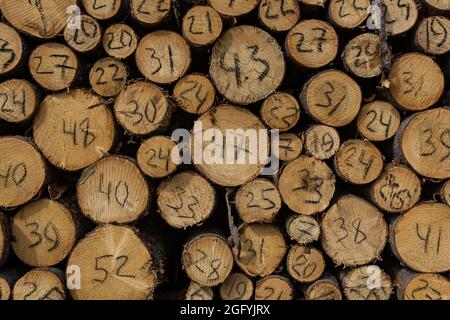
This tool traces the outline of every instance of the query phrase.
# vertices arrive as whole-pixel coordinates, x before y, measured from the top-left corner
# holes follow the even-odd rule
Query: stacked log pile
[[[450,300],[450,0],[108,0],[1,0],[0,13],[0,300],[122,299],[251,300],[390,300]],[[239,132],[230,140],[228,131]]]

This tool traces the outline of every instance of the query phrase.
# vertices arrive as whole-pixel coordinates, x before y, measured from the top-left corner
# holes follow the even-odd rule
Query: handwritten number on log
[[[60,246],[60,235],[58,230],[55,225],[51,222],[49,222],[44,226],[43,230],[39,230],[40,228],[40,224],[36,222],[34,223],[29,223],[25,225],[29,230],[30,235],[35,238],[34,242],[29,245],[28,248],[33,248],[39,246],[43,243],[43,239],[44,239],[51,244],[47,248],[47,252],[51,252]]]
[[[10,182],[17,188],[21,187],[27,176],[28,172],[25,163],[19,163],[17,164],[10,164],[4,173],[0,173],[0,179],[2,179],[4,188],[8,188],[11,185]]]
[[[255,201],[255,193],[251,192],[246,193],[246,197],[250,199],[246,206],[249,208],[259,208],[263,210],[269,210],[275,208],[275,204],[266,194],[273,191],[277,191],[273,188],[265,188],[267,189],[263,189],[259,190],[260,197],[262,201]],[[264,202],[268,203],[264,206],[263,204]]]
[[[124,255],[116,257],[113,255],[104,255],[95,258],[95,270],[101,272],[104,276],[100,278],[94,278],[93,280],[94,282],[103,283],[106,281],[109,275],[116,277],[127,278],[135,278],[134,275],[125,274],[122,270],[127,264],[129,260],[128,256]],[[101,267],[102,262],[106,260],[107,261],[112,259],[113,260],[115,268],[111,270],[110,269],[112,266],[111,261],[108,269]]]
[[[0,39],[0,55],[7,55],[8,57],[8,59],[4,62],[2,66],[2,70],[4,70],[15,61],[16,57],[16,54],[12,48],[8,48],[10,45],[11,44],[7,41],[3,39]]]

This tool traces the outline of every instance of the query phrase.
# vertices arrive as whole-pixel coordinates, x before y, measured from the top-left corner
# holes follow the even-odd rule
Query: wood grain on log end
[[[365,138],[371,141],[384,141],[394,136],[400,126],[401,116],[397,109],[387,102],[379,100],[377,100],[364,105],[361,109],[357,119],[357,128],[359,133]]]
[[[297,158],[303,151],[303,141],[302,137],[297,134],[293,133],[280,133],[279,136],[279,146],[277,150],[275,150],[275,155],[279,160],[288,162],[293,160]]]
[[[0,31],[2,47],[2,53],[0,56],[0,76],[2,76],[13,72],[19,68],[23,61],[24,57],[24,45],[21,37],[15,29],[8,25],[4,23],[0,23]]]
[[[231,274],[220,287],[220,297],[224,300],[252,300],[254,293],[254,285],[252,280],[243,273],[236,272]]]
[[[417,273],[405,268],[398,271],[395,276],[396,295],[399,300],[450,300],[450,281],[442,275],[433,273]]]
[[[342,271],[340,275],[341,282],[344,294],[348,300],[389,300],[393,290],[393,285],[390,276],[379,267],[376,265],[369,265],[365,266],[362,266],[347,270]]]
[[[324,274],[321,278],[312,283],[307,285],[304,290],[305,300],[343,300],[343,296],[338,282],[336,278],[329,274]]]
[[[92,90],[101,96],[106,97],[112,97],[117,95],[126,85],[128,78],[128,73],[127,66],[120,61],[110,57],[106,57],[96,62],[91,69],[89,73],[89,80]]]
[[[205,47],[211,45],[218,39],[222,32],[223,26],[222,18],[214,8],[207,6],[193,6],[186,14],[183,18],[182,31],[184,37],[188,43],[195,47]]]
[[[185,111],[192,114],[202,114],[212,108],[216,102],[216,90],[211,81],[206,76],[199,74],[191,74],[180,79],[174,87],[173,94],[178,106],[182,108]]]
[[[318,222],[315,218],[311,216],[301,215],[293,215],[289,217],[286,223],[286,231],[290,238],[295,241],[301,245],[309,244],[315,241],[319,240],[320,234],[320,226]]]
[[[2,106],[0,109],[0,118],[8,122],[20,124],[26,122],[32,118],[36,111],[40,102],[40,93],[36,87],[26,80],[18,79],[11,79],[0,83],[0,99]]]
[[[27,273],[15,283],[12,293],[12,300],[66,300],[64,274],[61,270],[53,268],[36,268],[38,269],[33,269]]]
[[[266,300],[270,301],[279,300],[293,300],[295,293],[294,286],[289,278],[282,276],[276,275],[272,275],[263,278],[258,281],[255,286],[255,300]]]
[[[178,166],[178,148],[175,142],[172,141],[169,137],[163,136],[153,136],[147,140],[143,141],[137,152],[137,163],[142,171],[151,178],[164,178],[174,173]]]
[[[88,15],[83,14],[78,17],[73,19],[78,19],[77,22],[79,22],[79,26],[68,23],[65,28],[64,33],[64,38],[68,45],[74,50],[81,53],[90,53],[94,51],[99,47],[102,42],[102,29],[99,23],[95,19]]]
[[[130,26],[120,23],[109,26],[105,31],[103,38],[103,47],[106,53],[110,56],[117,59],[125,59],[129,57],[134,53],[137,48],[139,40],[134,30]]]
[[[293,28],[300,18],[300,9],[299,5],[298,0],[287,0],[283,1],[273,0],[263,0],[259,2],[258,14],[259,18],[263,26],[272,31],[277,32],[286,32]]]
[[[287,270],[290,276],[295,280],[301,283],[308,283],[313,282],[320,278],[325,270],[325,261],[323,255],[320,250],[313,247],[306,247],[297,245],[293,245],[290,249],[286,260]]]
[[[320,160],[326,160],[332,158],[336,154],[340,147],[341,142],[340,137],[338,132],[335,128],[323,125],[317,124],[312,126],[305,130],[303,134],[305,142],[305,149],[307,154],[312,156]]]
[[[270,128],[283,132],[292,129],[299,122],[301,114],[300,105],[296,98],[288,93],[282,92],[278,92],[265,99],[261,107],[260,112],[262,121]]]
[[[359,35],[348,42],[342,54],[342,59],[346,70],[359,77],[364,78],[371,78],[380,75],[382,71],[382,62],[380,56],[380,43],[379,36],[373,33],[365,33]]]

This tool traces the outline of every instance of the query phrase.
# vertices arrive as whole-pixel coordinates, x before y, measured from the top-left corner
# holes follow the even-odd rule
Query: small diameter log
[[[415,0],[407,0],[400,2],[392,0],[384,1],[383,2],[386,9],[386,31],[391,35],[395,36],[408,31],[416,24],[417,20],[419,14],[418,7]]]
[[[440,190],[440,197],[442,202],[450,206],[450,180],[447,180],[442,186]]]
[[[78,0],[60,0],[56,1],[52,0],[28,1],[7,1],[0,1],[0,9],[4,17],[16,28],[21,31],[34,37],[47,39],[55,37],[61,33],[65,27],[71,13],[68,9],[76,5]]]
[[[304,156],[300,157],[289,163],[284,167],[279,180],[279,191],[284,202],[291,210],[297,213],[307,215],[313,215],[326,209],[330,203],[335,191],[335,176],[332,170],[323,162],[312,157]]]
[[[34,140],[50,163],[61,169],[69,171],[76,171],[87,167],[100,159],[109,151],[113,144],[115,136],[115,126],[112,114],[103,101],[98,97],[85,90],[77,89],[47,96],[41,104],[34,120],[33,127]]]
[[[172,4],[173,0],[131,0],[130,6],[131,8],[131,14],[134,19],[140,23],[145,26],[152,27],[156,26],[162,23],[167,20],[170,15],[172,8]]]
[[[444,75],[438,64],[431,58],[425,55],[418,53],[408,53],[399,57],[393,64],[389,74],[389,79],[390,83],[389,90],[392,97],[400,108],[409,111],[418,111],[426,109],[433,105],[439,100],[443,93],[445,84]]]
[[[186,14],[183,18],[182,27],[182,33],[187,42],[194,47],[203,47],[211,45],[218,39],[222,32],[223,28],[222,18],[214,8],[207,6],[193,6]]]
[[[89,81],[92,88],[96,93],[104,97],[112,97],[117,95],[126,85],[128,77],[128,73],[126,65],[120,61],[110,57],[106,57],[96,62],[91,69],[89,75]]]
[[[336,57],[339,45],[338,36],[333,27],[325,21],[313,19],[303,20],[288,32],[285,42],[285,49],[288,57],[301,67],[314,69],[322,67],[333,61]]]
[[[216,194],[215,190],[207,180],[197,173],[189,171],[180,173],[172,176],[161,182],[157,190],[157,201],[159,212],[165,221],[174,228],[185,228],[201,224],[210,217],[214,209]]]
[[[387,102],[379,100],[377,100],[364,105],[361,109],[357,119],[357,128],[359,133],[365,138],[371,141],[384,141],[394,136],[400,126],[401,116],[397,109]]]
[[[159,282],[164,271],[163,267],[160,263],[157,248],[146,243],[130,227],[109,225],[103,225],[98,227],[84,238],[76,245],[69,258],[66,272],[69,281],[71,270],[77,271],[71,276],[78,275],[80,283],[78,287],[70,290],[72,297],[77,300],[120,300],[124,299],[131,300],[141,300],[152,299],[154,291]]]
[[[416,31],[415,36],[415,42],[417,47],[422,51],[428,54],[435,55],[442,55],[448,53],[450,50],[450,36],[448,30],[450,30],[450,20],[443,16],[430,16],[421,21]]]
[[[40,95],[36,87],[26,80],[18,79],[11,79],[4,82],[0,83],[0,119],[4,120],[11,123],[22,123],[31,119],[39,105],[40,101]]]
[[[266,98],[262,105],[260,112],[262,121],[270,128],[283,132],[291,129],[297,124],[300,119],[300,114],[301,112],[299,103],[295,97],[288,93],[282,92],[278,92]]]
[[[345,69],[355,75],[362,78],[371,78],[380,75],[382,71],[382,64],[380,56],[380,43],[379,36],[373,33],[364,33],[359,35],[348,42],[342,54],[342,58]]]
[[[310,79],[304,86],[301,93],[300,100],[307,113],[317,121],[323,124],[335,127],[340,127],[350,124],[357,116],[361,106],[362,98],[362,93],[358,84],[349,76],[342,72],[337,70],[328,70],[319,73]]]
[[[276,275],[273,275],[262,278],[256,283],[255,290],[255,300],[267,300],[271,301],[278,300],[293,300],[295,294],[294,287],[290,279],[282,276]]]
[[[225,17],[238,17],[249,13],[256,8],[260,0],[253,0],[239,1],[231,0],[227,1],[221,0],[209,0],[209,5],[219,12],[219,14]]]
[[[178,160],[177,154],[178,148],[175,142],[168,137],[162,136],[154,136],[143,142],[139,148],[137,154],[137,164],[144,173],[151,178],[163,178],[170,175],[176,171],[178,164],[174,160]]]
[[[309,283],[315,281],[321,277],[325,269],[325,261],[322,253],[318,249],[311,247],[305,247],[297,245],[293,245],[290,249],[286,260],[287,270],[290,276],[295,280],[301,283]]]
[[[279,160],[288,162],[293,160],[297,158],[301,154],[303,150],[303,142],[302,137],[296,134],[292,133],[281,133],[279,136],[279,146],[278,150],[275,150],[277,156]]]
[[[35,197],[43,187],[46,180],[46,165],[42,156],[34,145],[24,138],[4,136],[0,138],[0,152],[1,156],[0,161],[0,207],[11,208],[19,206],[29,201]]]
[[[211,287],[203,286],[202,286],[197,283],[193,281],[192,280],[186,292],[185,299],[185,300],[204,301],[209,301],[214,299],[214,293]]]
[[[204,233],[194,238],[185,244],[182,255],[182,261],[184,269],[191,280],[196,282],[201,285],[211,287],[218,285],[224,282],[231,272],[233,267],[233,255],[226,241],[223,237],[213,233]]]
[[[390,277],[379,267],[375,265],[366,265],[368,266],[363,266],[352,269],[348,269],[341,272],[340,277],[341,282],[344,294],[348,300],[388,300],[392,294],[393,290],[393,285]]]
[[[0,23],[0,42],[1,46],[0,57],[0,76],[13,72],[19,68],[23,64],[24,56],[24,46],[20,35],[15,29],[4,23]]]
[[[370,183],[379,177],[383,169],[384,163],[384,158],[380,151],[371,142],[360,139],[354,139],[344,141],[334,159],[334,165],[336,173],[345,181],[354,184],[361,185]]]
[[[440,274],[426,273],[416,273],[405,268],[398,271],[395,277],[396,295],[398,300],[450,300],[450,281]]]
[[[3,268],[0,272],[0,301],[6,301],[10,299],[11,298],[11,294],[13,290],[14,285],[20,277],[20,273],[14,268]]]
[[[66,46],[58,43],[49,42],[38,46],[34,49],[29,58],[28,65],[31,75],[36,82],[42,87],[50,91],[58,91],[69,88],[77,79],[80,65],[77,57],[73,50]]]
[[[431,8],[435,10],[445,12],[449,12],[450,10],[450,1],[448,0],[424,0],[425,3]]]
[[[262,277],[272,274],[278,268],[282,261],[287,250],[286,243],[280,229],[271,224],[246,224],[239,230],[240,240],[240,244],[239,249],[235,247],[233,249],[236,263],[244,273],[251,277],[261,276]]]
[[[210,80],[206,76],[199,74],[190,74],[180,79],[176,84],[173,91],[173,95],[177,103],[177,105],[185,111],[192,114],[202,114],[212,108],[216,101],[216,90]]]
[[[370,187],[369,191],[371,202],[384,211],[392,213],[400,213],[411,209],[419,200],[422,192],[421,181],[414,172],[405,166],[391,165],[386,167],[382,174]]]
[[[220,296],[222,300],[252,300],[254,293],[254,285],[252,280],[242,273],[237,272],[231,274],[220,287]]]
[[[363,265],[378,259],[385,246],[388,233],[388,227],[382,213],[373,205],[359,197],[352,195],[347,195],[342,197],[326,212],[321,225],[322,235],[321,240],[323,249],[336,265],[353,266]]]
[[[193,130],[191,140],[191,155],[194,164],[199,171],[210,180],[219,185],[229,187],[240,186],[253,179],[260,174],[262,168],[268,159],[269,149],[269,139],[267,131],[261,121],[252,113],[246,109],[229,105],[221,105],[203,114],[199,119]]]
[[[450,177],[450,164],[449,160],[450,154],[450,142],[449,144],[450,132],[448,126],[450,122],[450,109],[446,108],[436,108],[434,109],[418,113],[405,120],[401,125],[395,137],[394,146],[394,153],[405,161],[419,174],[425,177],[436,179],[446,179]]]
[[[282,204],[280,193],[274,183],[266,179],[258,178],[251,181],[244,185],[237,191],[235,200],[236,208],[242,220],[246,223],[252,223],[256,222],[265,223],[272,223],[281,208]]]
[[[12,293],[12,300],[65,300],[66,298],[64,274],[61,270],[53,268],[36,268],[28,272],[15,283]]]
[[[398,259],[410,268],[419,272],[446,272],[450,270],[450,207],[441,203],[430,202],[417,205],[393,221],[390,228],[390,237],[389,241],[392,249]]]
[[[107,54],[114,58],[119,59],[125,59],[129,57],[134,53],[137,48],[139,40],[138,37],[133,29],[127,25],[122,23],[112,25],[106,29],[103,39],[103,47]]]
[[[5,263],[8,258],[10,251],[11,232],[11,228],[9,218],[2,213],[0,211],[0,267]],[[1,294],[0,295],[0,301],[1,299]],[[1,289],[0,292],[1,293]]]
[[[169,84],[176,81],[185,75],[189,68],[191,63],[191,52],[188,45],[182,36],[172,31],[160,30],[146,35],[139,43],[136,53],[136,63],[139,70],[148,80],[160,84]]]
[[[114,18],[116,18],[122,14],[128,6],[128,1],[124,0],[81,0],[81,4],[82,3],[87,13],[96,19],[101,20],[108,20]]]
[[[344,29],[352,29],[356,28],[366,20],[369,14],[368,8],[371,4],[370,0],[329,0],[328,14],[331,21],[337,26]]]
[[[342,300],[343,298],[341,290],[338,282],[336,278],[329,274],[324,274],[320,279],[308,285],[304,290],[304,295],[306,300]]]
[[[98,223],[127,223],[135,221],[145,214],[148,208],[150,200],[149,188],[143,175],[133,161],[121,156],[108,156],[83,171],[77,185],[77,201],[83,213],[92,220]]]
[[[114,107],[114,113],[117,120],[121,126],[125,129],[127,133],[134,135],[147,135],[152,133],[167,126],[171,116],[171,107],[169,101],[162,90],[155,85],[149,82],[137,82],[128,85],[122,90],[115,100]]]
[[[236,104],[247,105],[260,101],[276,91],[283,80],[285,72],[285,63],[283,53],[281,48],[273,37],[266,32],[258,28],[251,26],[239,26],[228,29],[223,35],[215,44],[212,51],[210,67],[210,75],[213,82],[220,93],[228,100]],[[248,3],[246,1],[238,3]]]
[[[338,131],[335,128],[323,125],[313,125],[304,132],[305,148],[307,154],[312,156],[317,159],[322,160],[326,160],[332,158],[336,153],[339,149],[341,143]]]
[[[301,245],[306,245],[318,240],[320,236],[320,227],[318,222],[315,218],[311,216],[301,215],[293,215],[289,217],[286,223],[286,231],[290,238],[296,242]]]
[[[300,4],[301,3],[302,3],[307,6],[316,7],[325,7],[325,4],[327,0],[298,0]]]
[[[12,247],[16,255],[21,261],[30,266],[37,267],[46,267],[55,265],[61,262],[69,253],[72,249],[76,241],[77,227],[76,222],[67,208],[61,203],[47,199],[42,199],[30,203],[21,208],[14,217],[11,224],[13,238]]]
[[[278,32],[286,32],[293,28],[299,20],[300,16],[300,8],[297,0],[262,0],[259,5],[258,14],[260,20],[263,26],[271,31]]]
[[[64,33],[64,38],[68,45],[74,50],[81,53],[90,53],[96,50],[100,45],[102,41],[102,29],[99,23],[95,19],[88,15],[84,14],[76,17],[78,25],[73,25],[72,23],[68,23],[65,28]]]

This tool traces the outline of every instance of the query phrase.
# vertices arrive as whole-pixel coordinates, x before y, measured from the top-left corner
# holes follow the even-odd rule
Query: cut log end
[[[212,83],[206,76],[199,74],[191,74],[180,79],[174,87],[173,94],[178,106],[182,108],[185,111],[192,114],[202,114],[212,108],[216,101],[216,90]]]
[[[28,65],[31,75],[36,82],[42,87],[50,91],[58,91],[69,88],[77,79],[80,67],[78,59],[75,53],[68,47],[58,43],[48,42],[36,47],[30,55]]]
[[[158,130],[166,127],[169,123],[172,111],[169,101],[162,90],[155,85],[149,82],[138,82],[127,85],[117,97],[114,104],[114,111],[116,118],[119,123],[129,134],[136,135],[148,135]]]
[[[103,39],[103,47],[107,54],[114,58],[119,59],[125,59],[131,56],[135,51],[138,45],[139,40],[138,37],[133,29],[127,25],[122,23],[112,25],[106,29]]]
[[[371,141],[384,141],[393,137],[399,128],[401,119],[400,114],[397,109],[387,102],[379,100],[377,100],[363,106],[361,109],[357,119],[357,128],[360,134],[365,138]]]
[[[413,272],[408,269],[401,269],[396,274],[395,281],[397,297],[400,300],[450,300],[450,281],[440,274],[428,273],[417,273]]]
[[[150,200],[149,188],[144,177],[134,162],[126,158],[118,156],[109,156],[99,161],[90,167],[84,170],[77,185],[77,201],[83,213],[92,220],[99,223],[125,223],[135,221],[146,213]]]
[[[421,181],[413,171],[403,166],[387,166],[383,173],[370,187],[370,195],[372,202],[384,211],[392,213],[400,213],[410,209],[419,201],[422,190]]]
[[[219,92],[228,100],[235,104],[247,105],[260,101],[276,91],[284,78],[285,68],[284,54],[274,38],[266,32],[258,28],[251,26],[238,26],[227,30],[215,44],[212,53],[210,67],[210,76]]]
[[[112,97],[117,95],[126,85],[128,78],[128,73],[126,65],[120,61],[110,57],[107,57],[96,62],[91,69],[89,75],[89,81],[92,88],[94,92],[104,97]]]
[[[400,107],[408,111],[418,111],[426,109],[433,105],[439,100],[443,93],[445,84],[443,72],[437,63],[431,58],[425,55],[418,53],[408,53],[399,57],[393,64],[389,74],[389,79],[390,83],[389,90],[392,97],[398,105]]]
[[[263,26],[272,31],[277,32],[284,32],[288,31],[294,27],[300,17],[300,8],[297,0],[288,0],[284,1],[272,0],[263,0],[259,2],[258,14],[259,18]]]
[[[0,118],[11,123],[18,123],[18,124],[26,122],[31,119],[39,105],[40,99],[39,93],[35,87],[31,83],[26,80],[18,79],[11,79],[4,82],[0,83],[0,104],[3,106],[0,109]]]
[[[80,24],[76,25],[69,23],[67,24],[64,31],[64,38],[68,45],[74,50],[81,53],[88,53],[92,52],[97,49],[100,45],[102,41],[102,29],[99,23],[95,19],[88,15],[83,14],[78,17],[73,19],[78,19],[76,22]]]
[[[236,194],[236,198],[235,201],[237,210],[242,220],[246,223],[252,223],[256,222],[265,223],[271,223],[279,212],[282,205],[281,197],[276,186],[269,180],[259,178],[251,181],[240,188]]]
[[[286,38],[285,44],[286,52],[290,59],[292,60],[301,67],[313,69],[323,67],[330,63],[336,58],[339,44],[338,40],[338,36],[333,27],[325,21],[314,19],[303,20],[290,30]]]
[[[308,283],[313,282],[320,278],[325,270],[325,261],[322,253],[318,249],[311,247],[306,247],[295,245],[290,250],[287,256],[287,270],[290,276],[295,280],[301,283]]]
[[[386,30],[390,35],[395,36],[406,32],[413,28],[417,21],[419,13],[417,2],[413,0],[406,0],[402,3],[393,1],[388,1],[384,2],[386,9]],[[406,7],[409,10],[405,10]]]
[[[287,249],[285,241],[280,229],[273,225],[269,224],[249,224],[240,229],[240,245],[238,250],[237,246],[233,248],[236,262],[243,272],[252,277],[260,276],[263,277],[271,274],[278,268],[284,257]]]
[[[278,92],[266,98],[263,103],[260,110],[261,118],[263,121],[269,128],[281,131],[282,132],[287,131],[293,128],[299,122],[301,110],[300,109],[300,105],[296,98],[290,94],[283,92]]]
[[[373,144],[365,140],[355,139],[344,141],[334,159],[334,165],[336,172],[343,180],[354,184],[361,185],[370,183],[379,177],[383,169],[384,163],[384,159],[382,154]]]
[[[148,0],[144,1],[140,0],[131,0],[130,6],[131,8],[131,14],[135,20],[144,25],[144,26],[153,27],[161,24],[168,19],[172,10],[173,2],[172,0]]]
[[[0,23],[0,29],[2,48],[2,53],[0,56],[0,76],[10,73],[16,70],[20,65],[23,59],[24,53],[24,48],[21,37],[15,29],[4,23]]]
[[[88,14],[96,19],[101,20],[108,20],[116,17],[120,14],[122,9],[125,2],[124,0],[105,1],[101,3],[98,3],[97,0],[81,0],[82,5],[83,3],[84,8]]]
[[[362,100],[362,93],[358,84],[350,77],[341,71],[333,70],[327,70],[320,73],[310,79],[303,88],[301,95],[302,106],[306,109],[307,113],[320,123],[335,127],[340,127],[350,124],[356,117],[360,109]]]
[[[191,54],[189,46],[181,35],[171,31],[160,30],[146,35],[139,43],[136,53],[136,63],[139,70],[147,79],[153,82],[161,84],[169,84],[175,82],[186,74],[191,64]]]
[[[103,101],[98,97],[85,90],[78,89],[47,96],[41,104],[34,120],[33,127],[34,140],[50,163],[64,170],[71,171],[76,171],[84,168],[99,160],[109,151],[113,144],[115,136],[115,126],[112,114]]]
[[[215,190],[207,180],[197,173],[188,171],[170,177],[162,182],[157,189],[157,203],[161,215],[168,224],[175,228],[185,228],[203,223],[212,213],[215,206],[215,202],[216,194]]]
[[[415,36],[415,42],[418,48],[422,51],[429,54],[434,55],[441,55],[445,54],[450,51],[450,36],[447,34],[450,29],[450,20],[443,16],[430,16],[421,21],[416,31]]]
[[[388,234],[388,228],[381,212],[375,207],[368,202],[358,197],[352,195],[348,195],[340,198],[326,213],[322,221],[321,227],[322,235],[322,246],[326,253],[333,261],[336,265],[353,266],[363,265],[378,259],[385,246]]]
[[[154,256],[156,252],[155,248],[143,242],[131,228],[123,226],[105,225],[98,227],[84,238],[76,245],[69,258],[67,272],[68,282],[74,275],[80,279],[79,287],[70,291],[73,298],[79,300],[104,299],[109,300],[141,300],[152,299],[154,291],[160,281],[159,277],[161,270]]]
[[[245,275],[241,273],[232,273],[220,287],[220,297],[224,300],[249,300],[253,297],[254,291],[254,285],[252,280]]]
[[[450,235],[448,231],[450,228],[450,207],[443,203],[423,203],[414,207],[394,221],[391,226],[390,237],[390,245],[397,257],[405,264],[412,269],[419,272],[429,272],[434,273],[445,272],[450,270]]]
[[[46,180],[46,166],[43,158],[36,147],[28,141],[23,138],[5,136],[0,138],[0,153],[2,156],[0,159],[0,207],[11,208],[24,204],[34,198],[43,187]]]
[[[450,10],[450,1],[446,0],[424,0],[424,1],[427,5],[433,9],[438,10],[436,11],[449,12]]]
[[[184,247],[182,255],[182,262],[185,270],[189,278],[203,286],[212,287],[223,283],[231,273],[233,266],[233,256],[231,250],[228,246],[226,240],[222,237],[211,233],[207,233],[196,237],[187,243]]]
[[[323,125],[313,125],[304,132],[304,136],[306,153],[320,160],[326,160],[332,158],[336,154],[339,149],[341,144],[339,134],[337,130],[332,127],[327,126]]]
[[[370,0],[353,1],[351,0],[330,0],[328,11],[329,16],[332,22],[337,26],[344,29],[352,29],[357,27],[363,23],[367,18],[369,14],[368,8],[371,3]]]
[[[202,286],[197,283],[193,281],[192,280],[186,292],[185,299],[185,300],[202,301],[209,301],[214,299],[214,292],[211,287],[203,286]]]
[[[346,70],[359,77],[364,78],[371,78],[380,75],[382,71],[382,64],[380,56],[380,41],[378,35],[371,33],[364,33],[350,40],[346,46],[342,55],[342,59]]]
[[[152,178],[163,178],[168,176],[175,172],[178,166],[178,148],[175,142],[168,137],[162,136],[154,136],[143,142],[139,148],[137,154],[137,163],[142,171],[148,176]]]
[[[448,126],[450,119],[450,109],[446,108],[436,108],[425,112],[417,113],[403,122],[395,140],[394,149],[417,173],[425,177],[436,179],[445,179],[450,177],[450,172],[449,157],[450,157],[448,140],[450,132]]]
[[[327,208],[335,192],[335,176],[332,170],[323,162],[312,157],[302,156],[286,165],[281,174],[279,181],[279,190],[284,203],[292,210],[297,213],[307,215],[312,215],[321,212]]]
[[[304,290],[305,300],[343,300],[343,296],[337,279],[333,276],[326,274],[316,281],[308,285]]]
[[[255,290],[255,300],[293,300],[295,295],[294,286],[291,281],[291,280],[285,277],[276,275],[273,275],[262,278],[256,283]]]
[[[219,14],[214,8],[207,6],[193,6],[186,14],[183,18],[182,29],[183,36],[187,41],[190,44],[194,47],[203,47],[211,45],[218,39],[222,32],[223,28],[222,19]]]
[[[301,245],[309,244],[315,241],[319,240],[320,234],[320,226],[318,222],[315,218],[311,216],[301,215],[293,215],[287,220],[286,225],[286,230],[290,238],[295,241]]]
[[[56,265],[60,262],[68,255],[75,243],[77,230],[75,222],[70,212],[65,206],[58,202],[47,199],[42,199],[23,206],[14,217],[12,221],[12,235],[15,239],[12,243],[12,247],[17,257],[26,264],[35,267],[44,267]]]
[[[279,160],[288,162],[293,160],[297,158],[303,151],[303,141],[302,137],[294,133],[280,133],[279,136],[279,146],[277,150],[275,150],[276,156]]]
[[[216,10],[220,13],[219,14],[225,17],[237,17],[245,15],[249,13],[257,7],[259,0],[238,1],[232,0],[227,1],[219,0],[209,0],[209,4]]]
[[[450,206],[450,180],[447,180],[442,186],[440,192],[441,201]]]
[[[28,272],[15,283],[12,293],[12,300],[65,300],[66,298],[64,275],[61,270],[52,268],[37,268]]]
[[[375,265],[368,265],[355,268],[347,271],[343,271],[340,276],[344,294],[348,300],[389,300],[393,290],[393,285],[390,277],[379,267]]]

